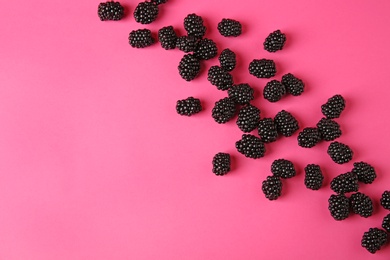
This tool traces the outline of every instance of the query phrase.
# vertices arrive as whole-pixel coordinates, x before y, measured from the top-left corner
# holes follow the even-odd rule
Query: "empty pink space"
[[[327,259],[390,260],[390,244],[373,256],[360,246],[361,236],[371,227],[380,227],[383,218],[387,213],[378,203],[383,190],[390,190],[389,161],[390,148],[389,95],[388,73],[390,69],[389,1],[307,1],[302,0],[244,1],[207,1],[171,0],[161,7],[158,19],[150,25],[137,24],[131,14],[139,1],[123,0],[127,16],[119,22],[101,22],[97,15],[98,0],[78,1],[4,1],[0,11],[0,151],[0,260],[169,259]],[[242,134],[233,121],[218,126],[210,115],[215,101],[227,95],[207,82],[207,68],[219,64],[216,58],[203,63],[200,77],[189,83],[180,78],[177,67],[183,53],[177,50],[165,51],[158,43],[146,49],[132,49],[128,43],[129,31],[146,27],[155,33],[163,26],[172,25],[184,34],[183,19],[189,12],[203,16],[208,29],[206,36],[216,41],[219,49],[230,48],[237,53],[237,68],[232,72],[235,83],[250,83],[255,89],[256,98],[253,103],[261,109],[262,117],[271,117],[284,108],[296,116],[301,127],[314,126],[321,117],[320,106],[333,94],[343,94],[348,106],[338,121],[343,131],[340,141],[349,145],[354,151],[354,160],[344,165],[334,164],[326,153],[328,143],[321,143],[310,150],[297,146],[297,134],[268,145],[266,156],[259,160],[247,159],[236,151],[235,144]],[[375,166],[379,178],[371,185],[361,185],[359,189],[374,200],[374,215],[367,219],[354,215],[341,222],[334,221],[328,210],[328,199],[332,192],[329,185],[332,178],[351,169],[355,161],[366,161]],[[255,58],[275,59],[277,70],[276,80],[290,72],[303,79],[307,88],[301,97],[286,97],[276,103],[270,103],[262,98],[262,91],[268,80],[255,78],[248,73],[248,64]],[[267,201],[261,190],[261,183],[270,173],[270,163],[279,158],[291,159],[298,171],[297,177],[284,181],[282,196],[276,201]],[[310,163],[320,164],[325,174],[324,187],[318,191],[305,189],[303,168]],[[189,118],[177,115],[175,109],[176,101],[191,96],[201,99],[205,111]],[[283,51],[272,53],[265,52],[261,45],[266,36],[277,28],[286,33],[288,40]],[[211,161],[216,152],[226,152],[232,155],[232,171],[224,177],[215,176],[211,170]],[[243,34],[237,38],[224,38],[217,31],[217,24],[223,18],[237,19],[243,24]]]

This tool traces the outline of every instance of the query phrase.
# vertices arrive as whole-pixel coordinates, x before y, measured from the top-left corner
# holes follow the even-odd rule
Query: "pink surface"
[[[136,24],[131,14],[119,22],[99,22],[96,11],[99,1],[4,1],[0,13],[0,145],[0,260],[96,259],[390,259],[390,245],[373,256],[359,246],[362,234],[371,227],[378,227],[387,212],[379,206],[378,201],[383,190],[390,189],[389,162],[390,147],[389,98],[390,40],[389,19],[390,2],[386,0],[368,1],[287,1],[208,1],[172,0],[161,8],[161,15],[155,23],[147,26]],[[365,160],[376,167],[379,176],[373,185],[361,185],[361,190],[375,199],[375,214],[366,220],[355,215],[342,222],[335,222],[327,211],[330,179],[351,169],[352,163],[337,166],[326,154],[327,144],[323,143],[312,149],[298,148],[295,135],[267,146],[267,156],[259,160],[246,159],[235,150],[234,144],[242,134],[233,122],[218,126],[210,116],[213,103],[226,95],[207,82],[205,70],[199,79],[188,84],[178,76],[177,65],[183,53],[177,51],[165,51],[157,44],[145,50],[132,49],[127,42],[128,33],[134,29],[146,27],[156,31],[163,26],[174,25],[183,33],[182,19],[192,11],[204,17],[209,28],[207,36],[217,41],[220,50],[229,47],[238,54],[238,68],[233,72],[235,83],[247,82],[254,85],[258,98],[267,80],[256,79],[247,73],[247,66],[253,58],[275,58],[278,70],[277,79],[290,71],[305,80],[308,89],[300,98],[288,97],[273,105],[262,98],[255,99],[264,117],[272,116],[281,109],[289,110],[298,118],[301,126],[313,126],[321,118],[320,105],[336,92],[345,95],[347,108],[339,120],[344,134],[339,140],[350,145],[355,152],[354,161]],[[275,202],[267,201],[261,191],[261,182],[270,172],[270,163],[279,157],[294,161],[299,172],[298,176],[285,182],[283,196]],[[303,167],[309,163],[320,163],[326,175],[326,187],[317,192],[307,190],[303,184]],[[205,111],[190,118],[178,116],[175,111],[176,100],[195,95],[203,101]],[[244,27],[244,35],[235,39],[225,39],[217,33],[216,25],[224,16],[240,20]],[[285,50],[275,54],[266,53],[262,48],[262,40],[274,29],[280,29],[287,34],[288,40]],[[233,157],[233,171],[224,177],[217,177],[211,173],[211,159],[216,152],[229,152]],[[138,1],[122,1],[131,12]],[[217,58],[204,63],[206,68],[217,63]]]

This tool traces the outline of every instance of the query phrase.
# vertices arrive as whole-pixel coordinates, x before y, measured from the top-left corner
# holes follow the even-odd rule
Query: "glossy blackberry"
[[[271,166],[271,171],[274,176],[279,177],[285,179],[294,177],[296,175],[296,171],[294,166],[292,162],[288,160],[284,159],[278,159],[274,161]]]
[[[272,118],[264,118],[259,121],[258,129],[258,133],[261,139],[264,143],[270,143],[276,141],[278,134],[276,128],[276,127]]]
[[[224,49],[221,53],[219,57],[220,66],[226,71],[230,72],[231,71],[236,67],[236,54],[232,51],[229,49]]]
[[[268,35],[263,44],[264,45],[264,49],[268,51],[269,52],[275,52],[279,50],[282,50],[284,46],[286,40],[286,36],[280,30],[276,30]]]
[[[335,163],[339,164],[343,164],[349,162],[351,159],[352,161],[353,153],[353,152],[350,147],[342,143],[335,141],[330,144],[327,151],[328,154]]]
[[[199,113],[202,109],[201,103],[199,99],[191,97],[189,97],[189,98],[177,101],[176,108],[177,113],[181,115],[190,116],[194,114]]]
[[[329,98],[327,102],[321,106],[321,109],[324,116],[331,119],[338,118],[340,117],[340,115],[345,108],[345,102],[344,98],[340,95],[336,95],[330,98]]]
[[[339,194],[342,194],[350,192],[357,192],[359,187],[358,184],[358,180],[356,175],[351,172],[346,172],[348,173],[341,174],[337,176],[332,180],[330,184],[330,188],[335,192]]]
[[[240,22],[237,21],[232,19],[227,19],[223,18],[222,21],[218,23],[218,30],[222,36],[229,37],[236,37],[242,34],[242,27],[240,23]]]
[[[217,47],[215,42],[209,39],[205,38],[200,40],[195,50],[194,55],[199,58],[197,59],[204,60],[208,60],[213,58],[217,56]]]
[[[346,219],[349,215],[349,202],[348,198],[345,195],[342,194],[338,195],[331,195],[329,199],[328,200],[329,205],[328,208],[332,217],[336,220],[338,221]]]
[[[215,105],[212,110],[212,116],[217,123],[222,124],[227,122],[233,118],[236,112],[236,106],[233,100],[229,98],[223,98],[215,103]]]
[[[270,102],[276,102],[280,100],[286,93],[286,90],[284,86],[282,83],[276,80],[271,80],[273,81],[268,82],[265,87],[263,93],[263,97]]]
[[[374,254],[384,246],[388,241],[388,235],[384,230],[376,228],[370,228],[368,232],[365,232],[362,238],[361,243],[362,247],[366,248],[370,253]]]
[[[173,26],[162,27],[158,32],[158,38],[162,48],[167,49],[165,50],[175,49],[176,47],[177,38],[178,38]]]
[[[158,6],[155,4],[151,2],[140,2],[137,6],[134,11],[134,17],[136,21],[137,22],[143,24],[149,24],[156,20],[159,12]]]
[[[218,90],[228,90],[233,84],[233,78],[231,74],[223,70],[221,67],[217,66],[211,66],[208,72],[208,80],[212,85],[216,86]]]
[[[313,190],[318,190],[322,187],[324,178],[323,174],[319,165],[311,164],[309,164],[304,168],[305,172],[305,176],[304,183],[307,188]]]
[[[198,42],[198,41],[199,40],[192,36],[180,36],[179,38],[178,36],[176,43],[176,47],[180,50],[186,53],[193,52],[196,50]]]
[[[389,214],[385,216],[382,222],[382,228],[386,230],[389,234],[390,232],[390,214]]]
[[[356,162],[352,165],[354,165],[352,172],[357,175],[359,181],[364,183],[367,184],[371,184],[376,178],[376,173],[374,167],[373,168],[370,164],[363,162]]]
[[[256,107],[250,104],[249,104],[245,106],[244,106],[239,110],[238,117],[236,123],[240,130],[246,133],[250,132],[257,128],[260,118],[260,110]]]
[[[270,78],[276,75],[276,68],[275,64],[273,60],[261,59],[255,59],[250,63],[249,68],[249,70],[250,74],[258,78]]]
[[[129,35],[129,43],[132,47],[137,48],[144,48],[150,46],[155,42],[154,38],[153,38],[150,30],[146,29],[139,29],[137,30],[133,30]]]
[[[304,148],[311,148],[313,147],[321,141],[321,138],[320,133],[317,128],[311,127],[306,127],[308,128],[304,128],[299,134],[297,138],[298,142],[298,145]]]
[[[184,27],[187,32],[187,33],[189,36],[193,36],[198,39],[200,39],[204,37],[206,31],[206,27],[204,25],[202,17],[199,16],[193,13],[186,16],[184,20]]]
[[[262,190],[266,198],[272,201],[277,199],[281,196],[282,188],[282,182],[280,178],[275,176],[268,176],[262,183]]]
[[[121,20],[124,16],[124,9],[119,2],[111,1],[107,1],[109,2],[103,2],[99,4],[98,9],[98,15],[101,21],[114,20]]]
[[[298,96],[302,94],[304,91],[305,86],[302,80],[294,76],[293,74],[289,73],[287,74],[285,74],[282,78],[282,83],[285,87],[286,88],[286,92],[294,96]]]
[[[185,55],[184,55],[180,62],[178,67],[179,73],[183,79],[187,80],[185,81],[190,81],[197,77],[200,71],[200,63],[198,59],[196,58],[191,54],[187,54]]]
[[[274,119],[277,131],[282,135],[288,137],[293,135],[299,128],[298,121],[294,118],[292,114],[284,110],[278,112]]]
[[[390,210],[390,191],[388,190],[386,191],[384,191],[381,197],[380,202],[383,207],[384,208],[388,210]]]
[[[261,140],[261,139],[253,135],[249,134],[243,134],[241,140],[237,141],[235,145],[238,152],[242,154],[246,157],[255,159],[263,157],[265,153],[265,148],[264,144]]]
[[[253,88],[250,87],[249,84],[244,83],[242,84],[234,85],[228,90],[228,94],[230,98],[232,98],[235,102],[237,104],[243,105],[249,103],[250,101],[254,99],[254,92]]]
[[[151,0],[151,2],[157,5],[165,4],[168,0]]]
[[[354,213],[366,218],[372,215],[373,211],[373,204],[371,198],[366,195],[362,193],[358,192],[353,194],[349,197],[351,208]]]
[[[212,163],[213,167],[212,171],[217,175],[221,176],[226,174],[230,171],[230,167],[231,163],[230,155],[226,153],[217,153],[213,158]]]
[[[326,141],[332,141],[338,138],[342,135],[342,132],[338,123],[331,119],[326,118],[322,118],[316,125],[321,135],[321,138]]]

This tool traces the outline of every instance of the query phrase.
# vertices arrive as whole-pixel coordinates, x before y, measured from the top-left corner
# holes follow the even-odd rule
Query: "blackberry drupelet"
[[[254,99],[254,92],[253,88],[250,87],[249,84],[243,83],[242,84],[234,85],[228,90],[228,94],[230,98],[232,98],[235,102],[236,104],[243,105],[248,103],[252,100]]]
[[[129,35],[129,43],[132,47],[137,48],[144,48],[150,46],[155,42],[154,38],[153,38],[150,30],[146,29],[139,29],[137,30],[133,30]]]
[[[201,39],[197,45],[194,54],[198,59],[203,60],[208,60],[213,58],[217,56],[217,47],[215,42],[209,39],[205,38],[203,39]]]
[[[228,19],[224,18],[221,22],[218,23],[218,30],[222,36],[229,37],[236,37],[242,34],[242,27],[240,23],[240,22],[237,21],[232,19]]]
[[[327,151],[328,154],[335,163],[339,164],[343,164],[349,162],[351,159],[352,161],[353,153],[353,152],[350,147],[342,143],[335,141],[330,144]]]
[[[262,183],[262,190],[266,198],[272,201],[277,199],[281,196],[282,186],[282,182],[280,178],[275,176],[268,176]]]
[[[315,164],[309,164],[304,168],[305,172],[305,177],[304,181],[305,185],[308,189],[314,190],[318,190],[322,187],[323,183],[324,177],[321,170],[320,166]]]
[[[311,127],[306,127],[308,128],[304,128],[299,134],[297,139],[298,141],[298,145],[304,148],[311,148],[313,147],[321,141],[321,138],[320,133],[317,128]]]
[[[345,102],[344,98],[340,95],[336,95],[330,98],[329,98],[327,102],[321,106],[321,109],[324,116],[331,119],[338,118],[340,117],[340,115],[345,108]]]
[[[326,141],[332,141],[340,137],[342,133],[342,132],[338,123],[331,119],[326,118],[322,118],[317,124],[317,127],[321,135],[321,138]]]
[[[370,228],[368,232],[365,232],[362,238],[361,243],[362,247],[366,248],[370,253],[374,254],[377,252],[376,251],[380,250],[382,246],[386,244],[388,241],[388,235],[384,230],[376,228]]]
[[[193,52],[196,50],[198,42],[198,41],[199,40],[192,36],[180,36],[179,38],[178,36],[176,43],[176,47],[180,50],[186,53]]]
[[[271,166],[271,171],[274,176],[279,177],[285,179],[294,177],[296,175],[296,171],[294,166],[292,162],[288,160],[284,159],[278,159],[274,161]]]
[[[357,175],[359,181],[364,183],[367,184],[371,184],[376,178],[376,173],[374,167],[373,168],[370,164],[363,162],[356,162],[352,165],[354,165],[352,172]]]
[[[264,45],[264,49],[268,51],[269,52],[275,52],[279,50],[282,50],[284,46],[286,40],[286,36],[280,30],[276,30],[268,35],[263,44]]]
[[[340,221],[346,219],[349,215],[349,201],[347,197],[343,194],[339,194],[341,195],[331,195],[329,199],[328,200],[329,205],[328,208],[331,214],[331,215],[335,220]]]
[[[200,63],[198,59],[196,58],[191,54],[188,54],[184,55],[180,62],[178,67],[179,73],[183,79],[187,80],[185,81],[190,81],[197,77],[199,73],[200,69]]]
[[[233,84],[233,78],[231,74],[223,70],[221,67],[217,66],[211,66],[208,72],[208,80],[212,85],[216,86],[218,90],[228,90]]]
[[[264,143],[270,143],[276,141],[278,134],[276,128],[276,127],[272,118],[264,118],[259,121],[258,129],[258,133],[261,139]]]
[[[302,94],[304,91],[305,86],[302,80],[294,76],[293,74],[289,73],[282,76],[282,83],[285,87],[288,94],[289,93],[294,96],[298,96]]]
[[[341,174],[337,176],[332,180],[330,184],[330,188],[335,192],[339,194],[342,194],[350,192],[357,192],[359,187],[358,184],[358,180],[356,175],[351,172],[346,172],[348,173]]]
[[[98,15],[101,21],[114,20],[114,21],[119,20],[121,20],[124,16],[124,9],[122,5],[118,2],[112,1],[106,1],[108,2],[103,2],[99,4],[98,9]]]
[[[143,24],[149,24],[156,20],[159,12],[159,9],[157,5],[151,2],[140,2],[137,6],[134,11],[134,17],[136,21],[137,22]]]
[[[263,93],[264,98],[270,102],[276,102],[280,100],[286,93],[286,90],[284,85],[280,82],[276,80],[271,80],[273,81],[268,82],[265,87]]]
[[[246,157],[255,159],[263,157],[265,153],[265,148],[264,144],[261,140],[261,139],[253,135],[249,134],[243,134],[241,140],[237,141],[235,145],[237,150]]]
[[[212,163],[213,167],[212,171],[217,175],[221,176],[227,174],[230,170],[231,161],[230,156],[228,153],[217,153],[213,158]]]
[[[240,130],[246,133],[250,132],[257,128],[260,118],[260,109],[250,104],[244,106],[239,110],[238,117],[236,123]]]
[[[168,26],[161,28],[158,32],[158,38],[161,45],[165,50],[175,49],[176,47],[177,38],[178,38],[173,26]]]
[[[373,204],[371,198],[366,195],[362,193],[358,192],[353,194],[349,197],[351,208],[354,213],[366,218],[372,215],[373,211]]]
[[[199,16],[193,13],[186,16],[184,20],[184,27],[187,32],[188,35],[196,38],[199,39],[203,38],[206,32],[206,28],[204,25],[202,17]]]
[[[385,190],[387,191],[384,191],[381,197],[380,202],[383,207],[384,208],[388,210],[390,210],[390,192],[389,190]]]
[[[389,234],[390,232],[390,214],[389,214],[385,216],[382,222],[382,228],[386,230]]]
[[[274,119],[277,131],[282,135],[288,137],[293,135],[299,128],[298,121],[294,118],[292,114],[284,110],[278,112]]]
[[[202,109],[201,103],[199,99],[191,97],[186,98],[188,99],[179,100],[177,101],[176,108],[177,113],[181,115],[190,116],[194,114],[199,113]]]
[[[165,4],[168,0],[151,0],[151,2],[157,5]]]
[[[270,78],[276,75],[276,68],[275,64],[273,60],[263,59],[255,59],[250,63],[249,68],[249,70],[250,74],[258,78]]]
[[[227,97],[222,99],[221,99],[215,103],[215,105],[212,110],[212,116],[217,123],[222,124],[227,122],[233,118],[236,112],[236,106],[233,100]]]
[[[221,53],[219,57],[220,66],[226,71],[230,72],[231,71],[236,67],[236,54],[232,51],[229,49],[224,49]]]

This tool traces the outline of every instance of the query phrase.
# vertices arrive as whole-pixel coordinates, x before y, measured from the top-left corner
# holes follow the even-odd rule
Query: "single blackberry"
[[[296,171],[294,166],[292,162],[288,160],[284,159],[278,159],[274,161],[271,166],[271,171],[274,176],[279,177],[285,179],[294,177],[296,175]]]
[[[186,16],[184,20],[184,27],[187,32],[188,35],[196,38],[199,39],[203,38],[206,32],[206,27],[204,26],[202,17],[199,16],[193,13]]]
[[[176,43],[176,47],[180,50],[186,53],[193,52],[196,50],[198,42],[198,41],[199,40],[192,36],[180,36],[179,38],[178,36]]]
[[[220,66],[226,71],[230,72],[231,71],[236,67],[236,54],[232,51],[229,49],[224,49],[221,53],[219,57]]]
[[[308,128],[304,128],[299,134],[297,139],[298,141],[298,145],[305,148],[311,148],[313,147],[321,141],[321,138],[320,133],[317,128],[311,127],[306,127]]]
[[[264,45],[264,49],[268,51],[269,52],[275,52],[283,49],[286,39],[286,38],[285,34],[281,33],[281,31],[280,30],[276,30],[268,35],[263,44]]]
[[[302,94],[304,91],[305,86],[302,80],[294,76],[293,74],[289,73],[282,76],[282,83],[285,87],[288,94],[289,93],[294,96],[298,96]]]
[[[137,22],[143,24],[149,24],[156,20],[159,12],[159,9],[157,5],[151,2],[140,2],[137,6],[134,11],[134,17],[136,21]]]
[[[340,115],[345,108],[345,102],[344,98],[340,95],[336,95],[330,98],[329,98],[327,102],[321,106],[321,109],[324,116],[331,119],[338,118],[340,117]]]
[[[357,175],[359,181],[364,183],[367,184],[371,184],[376,178],[376,173],[374,167],[373,168],[370,164],[363,162],[356,162],[352,165],[354,165],[352,172]]]
[[[282,182],[280,178],[275,176],[267,176],[266,181],[265,179],[262,183],[262,190],[266,198],[272,201],[277,199],[281,196],[282,186]]]
[[[253,88],[250,87],[249,84],[244,83],[242,84],[234,85],[228,90],[228,94],[230,98],[232,98],[235,102],[237,104],[243,105],[249,103],[250,101],[254,99],[254,92]]]
[[[217,56],[217,47],[215,42],[209,39],[205,38],[201,40],[200,40],[195,50],[194,55],[200,59],[201,60],[208,60],[213,58]]]
[[[228,90],[233,84],[233,78],[231,74],[223,70],[221,67],[217,66],[211,66],[208,72],[208,80],[212,85],[216,86],[218,90]]]
[[[246,133],[250,132],[257,128],[260,118],[260,110],[256,107],[250,104],[249,104],[245,106],[244,106],[239,110],[238,117],[236,123],[240,130]]]
[[[390,233],[390,214],[389,214],[385,216],[382,222],[382,228],[386,230],[386,231]]]
[[[217,123],[222,124],[227,122],[233,118],[236,112],[236,106],[233,100],[227,97],[227,98],[220,99],[220,100],[216,102],[214,107],[212,110],[212,116]]]
[[[226,153],[217,153],[213,158],[212,163],[213,167],[212,171],[217,175],[221,176],[226,174],[230,171],[230,167],[231,163],[230,155]]]
[[[168,0],[151,0],[151,2],[157,5],[165,4]]]
[[[339,164],[343,164],[348,162],[351,160],[352,160],[353,155],[353,151],[350,148],[350,147],[342,143],[335,141],[330,144],[327,151],[328,154],[335,163]]]
[[[103,2],[99,4],[98,9],[98,15],[101,21],[114,20],[121,20],[124,16],[124,9],[122,5],[118,2],[112,1],[106,1],[108,2]]]
[[[202,109],[201,103],[199,99],[191,97],[189,97],[189,98],[177,101],[176,108],[177,113],[181,115],[190,116],[194,114],[199,113]]]
[[[381,197],[380,202],[383,207],[384,208],[388,210],[390,210],[390,191],[388,190],[386,191],[384,191]]]
[[[276,141],[278,134],[276,128],[276,127],[272,118],[264,118],[259,121],[258,129],[258,133],[261,139],[264,143],[270,143]]]
[[[153,38],[150,30],[146,29],[139,29],[137,30],[133,30],[129,35],[129,43],[132,47],[137,48],[144,48],[150,46],[155,42],[154,38]]]
[[[361,243],[362,247],[366,248],[370,253],[374,254],[384,245],[388,242],[388,235],[384,230],[376,228],[370,228],[368,232],[365,232],[362,238]]]
[[[277,131],[282,135],[288,137],[293,135],[299,128],[298,121],[294,118],[292,114],[284,110],[278,112],[274,119]]]
[[[255,59],[250,63],[249,68],[249,70],[250,74],[258,78],[270,78],[276,75],[276,68],[275,64],[273,60],[261,59]]]
[[[332,180],[330,184],[330,188],[335,192],[339,194],[342,194],[350,192],[357,192],[359,187],[358,184],[358,180],[356,175],[351,172],[346,172],[348,173],[341,174],[336,177]]]
[[[237,20],[223,18],[218,24],[218,30],[221,35],[227,37],[238,37],[242,32],[242,27],[240,23],[241,22],[235,21]]]
[[[197,77],[200,71],[200,63],[198,59],[196,58],[191,54],[187,54],[185,55],[184,55],[180,62],[178,67],[179,73],[183,79],[187,80],[185,81],[190,81]]]
[[[354,213],[366,218],[372,215],[373,211],[373,204],[371,198],[366,195],[362,193],[358,192],[353,194],[349,197],[351,208]]]
[[[328,200],[329,205],[328,208],[333,218],[338,221],[346,219],[349,215],[349,201],[347,197],[343,194],[339,194],[341,195],[331,195],[329,199]]]
[[[310,164],[304,168],[305,172],[305,177],[304,181],[305,185],[308,189],[314,190],[318,190],[322,187],[323,183],[324,177],[321,170],[320,165]]]
[[[273,81],[268,82],[265,87],[263,93],[264,98],[270,102],[276,102],[280,100],[286,93],[286,90],[283,84],[276,80],[271,80]]]
[[[322,118],[316,125],[321,135],[321,138],[326,141],[332,141],[340,137],[342,133],[340,126],[338,123],[331,119],[326,118]]]
[[[163,48],[167,50],[174,49],[176,48],[177,36],[177,35],[173,27],[173,26],[162,27],[158,32],[158,38],[162,47]]]
[[[265,153],[265,148],[264,144],[261,140],[261,139],[253,135],[249,134],[243,134],[241,140],[237,141],[235,145],[237,150],[246,157],[255,159],[263,157]]]

